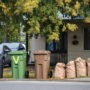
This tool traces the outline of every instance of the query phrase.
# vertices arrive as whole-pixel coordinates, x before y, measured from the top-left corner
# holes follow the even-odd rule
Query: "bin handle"
[[[20,57],[18,56],[16,59],[13,55],[12,57],[13,59],[15,64],[19,64],[18,63]]]

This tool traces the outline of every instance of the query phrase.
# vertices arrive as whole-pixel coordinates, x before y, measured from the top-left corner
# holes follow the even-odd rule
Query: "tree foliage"
[[[88,13],[90,16],[90,0],[55,0],[57,4],[57,5],[59,8],[60,12],[67,16],[68,15],[72,17],[72,19],[78,16],[83,16],[84,18],[88,16]]]
[[[63,22],[63,21],[59,16],[59,11],[60,9],[57,4],[54,0],[48,0],[50,1],[46,0],[41,0],[41,2],[39,4],[39,8],[36,8],[33,12],[28,22],[28,23],[30,27],[29,26],[29,30],[28,32],[32,34],[32,33],[36,34],[40,34],[38,33],[45,35],[49,42],[50,41],[54,39],[55,40],[59,40],[60,32],[60,31],[64,31],[68,30],[73,31],[77,30],[77,28],[78,28],[76,24],[71,23],[67,23],[67,24]],[[62,26],[62,30],[61,28]],[[60,3],[61,5],[61,2]]]
[[[32,13],[34,8],[38,7],[39,0],[18,0],[20,1],[16,0],[0,0],[0,13],[1,11],[0,15],[0,19],[1,23],[5,23],[1,25],[1,28],[5,34],[5,36],[10,37],[9,40],[12,39],[10,40],[14,40],[15,37],[16,39],[16,41],[18,37],[19,39],[20,25],[20,24],[23,20],[23,15],[27,15],[25,14],[30,13],[28,14]],[[9,38],[5,38],[7,39]],[[8,40],[4,40],[6,41]]]
[[[19,36],[18,32],[20,32],[20,24],[21,22],[23,26],[24,24],[24,31],[30,34],[41,34],[45,36],[49,41],[53,39],[58,40],[59,40],[60,32],[61,31],[68,31],[66,30],[74,31],[78,29],[78,26],[76,24],[72,23],[64,23],[62,19],[59,17],[59,13],[62,13],[65,17],[70,16],[72,20],[73,19],[76,17],[80,16],[84,17],[84,22],[89,23],[90,23],[90,1],[88,0],[0,0],[0,20],[5,23],[5,25],[6,26],[2,27],[3,25],[1,25],[1,29],[3,28],[6,33],[8,37],[8,32],[10,37]],[[10,34],[11,33],[13,34]]]
[[[89,0],[41,0],[41,2],[39,4],[39,8],[36,8],[33,12],[31,16],[28,21],[29,29],[29,31],[28,32],[32,34],[32,33],[36,34],[40,34],[39,33],[44,35],[49,41],[55,39],[55,40],[59,40],[60,32],[60,31],[64,32],[63,31],[71,30],[69,31],[74,31],[78,29],[78,26],[76,24],[72,23],[66,23],[62,21],[64,20],[60,19],[59,14],[59,12],[63,14],[64,16],[69,17],[70,15],[71,19],[75,19],[74,18],[79,16],[86,17],[88,16],[87,12],[89,12]],[[89,19],[87,18],[83,21],[89,22]]]
[[[31,17],[28,22],[29,26],[30,24],[29,33],[39,34],[43,34],[41,35],[47,36],[45,37],[49,40],[56,39],[54,40],[59,40],[59,28],[61,24],[62,26],[62,21],[58,16],[58,9],[55,3],[51,1],[47,1],[43,0],[45,1],[42,0],[39,4],[39,8],[36,8],[31,16]]]

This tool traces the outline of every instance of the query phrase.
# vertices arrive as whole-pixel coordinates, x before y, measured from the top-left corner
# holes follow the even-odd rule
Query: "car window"
[[[27,49],[26,48],[25,44],[21,43],[3,43],[1,44],[0,45],[0,55],[3,51],[3,47],[4,45],[8,47],[8,49],[9,47],[11,51],[23,50]]]
[[[1,43],[0,45],[0,55],[2,53],[3,49],[3,45]]]
[[[19,50],[18,49],[19,43],[11,43],[6,45],[12,50],[13,51]]]

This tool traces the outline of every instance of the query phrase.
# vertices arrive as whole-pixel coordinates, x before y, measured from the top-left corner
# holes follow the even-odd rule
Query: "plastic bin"
[[[4,59],[0,58],[0,78],[3,78],[3,60]],[[1,55],[1,57],[2,57],[2,56]]]
[[[48,77],[49,70],[50,62],[50,51],[38,50],[39,51],[34,51],[35,65],[35,73],[36,79],[47,79]]]
[[[16,79],[21,79],[25,78],[26,62],[26,51],[13,51],[15,52],[10,52],[11,59],[12,73],[12,77]]]

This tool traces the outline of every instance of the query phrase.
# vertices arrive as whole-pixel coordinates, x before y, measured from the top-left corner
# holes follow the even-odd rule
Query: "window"
[[[58,41],[52,40],[51,42],[47,43],[47,48],[45,48],[53,53],[59,52],[60,50],[60,42]]]
[[[53,40],[50,42],[46,44],[46,49],[52,52],[53,53],[66,53],[67,51],[67,32],[62,32],[64,33],[60,33],[60,41],[57,41]]]
[[[47,42],[46,45],[46,50],[52,51],[51,52],[51,58],[50,56],[51,62],[49,62],[53,65],[56,65],[57,62],[62,62],[66,64],[67,62],[67,32],[64,32],[60,33],[60,40],[58,41],[52,40],[51,42]]]
[[[90,50],[90,29],[89,28],[85,28],[84,31],[84,50]]]

